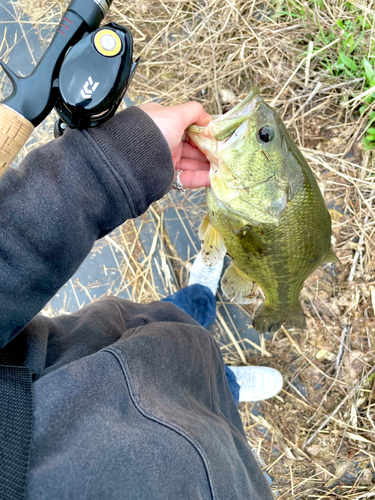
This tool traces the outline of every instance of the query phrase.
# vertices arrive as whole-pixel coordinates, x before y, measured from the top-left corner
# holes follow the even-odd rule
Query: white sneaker
[[[223,261],[221,261],[217,264],[215,266],[209,267],[204,264],[201,257],[201,252],[199,252],[193,263],[188,281],[188,285],[199,284],[203,285],[207,287],[212,291],[213,295],[216,295],[223,267]]]
[[[283,386],[283,379],[281,373],[275,369],[268,367],[244,366],[234,367],[230,366],[230,368],[236,376],[237,382],[240,386],[239,401],[242,402],[252,402],[259,401],[270,398],[278,394],[281,390]]]

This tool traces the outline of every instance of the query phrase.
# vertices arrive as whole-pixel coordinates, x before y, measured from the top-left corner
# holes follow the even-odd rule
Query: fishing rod
[[[60,119],[55,124],[55,136],[61,135],[67,127],[82,129],[98,125],[112,116],[118,107],[132,79],[140,59],[133,62],[133,38],[128,29],[115,23],[100,26],[113,0],[72,0],[63,16],[45,53],[29,77],[22,77],[14,73],[4,62],[0,61],[1,66],[11,81],[13,88],[12,94],[0,103],[0,178],[6,170],[34,130],[55,107]]]

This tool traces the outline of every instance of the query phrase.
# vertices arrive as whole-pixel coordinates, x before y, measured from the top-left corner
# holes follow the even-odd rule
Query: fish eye
[[[263,127],[258,131],[259,139],[263,142],[267,143],[271,141],[274,137],[274,130],[270,126],[267,126]]]

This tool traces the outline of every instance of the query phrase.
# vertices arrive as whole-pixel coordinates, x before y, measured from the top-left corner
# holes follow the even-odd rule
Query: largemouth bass
[[[209,158],[211,187],[206,190],[207,215],[200,226],[199,235],[202,240],[202,260],[207,265],[214,265],[227,254],[232,262],[222,277],[221,284],[224,294],[229,300],[241,303],[253,302],[259,284],[266,298],[255,312],[254,326],[259,332],[274,331],[281,326],[301,328],[305,327],[305,318],[298,298],[305,279],[323,262],[338,262],[331,246],[331,219],[314,175],[299,149],[289,135],[279,115],[261,99],[258,88],[254,88],[243,101],[226,114],[215,117],[207,127],[190,126],[187,132],[189,139]]]

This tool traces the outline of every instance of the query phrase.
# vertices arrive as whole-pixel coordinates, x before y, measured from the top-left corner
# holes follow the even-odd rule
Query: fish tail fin
[[[283,325],[287,328],[300,328],[302,329],[306,327],[305,315],[299,302],[287,307],[281,305],[277,307],[270,306],[265,303],[261,304],[256,311],[253,322],[254,328],[259,332],[275,332]]]

